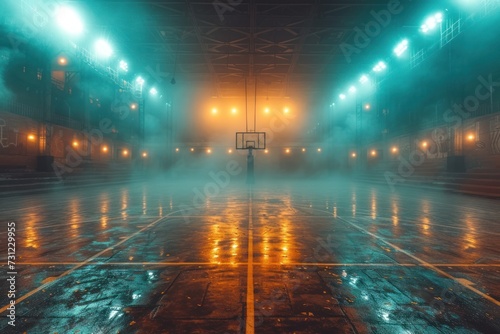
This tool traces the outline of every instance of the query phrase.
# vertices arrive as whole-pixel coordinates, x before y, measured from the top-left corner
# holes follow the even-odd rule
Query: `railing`
[[[16,102],[11,101],[7,103],[6,107],[6,111],[12,113],[22,116],[34,119],[37,119],[40,113],[41,112],[37,109],[33,107],[29,106]]]
[[[52,114],[51,117],[50,122],[53,124],[77,130],[83,130],[84,128],[84,124],[83,122],[68,118],[68,117],[55,114]]]

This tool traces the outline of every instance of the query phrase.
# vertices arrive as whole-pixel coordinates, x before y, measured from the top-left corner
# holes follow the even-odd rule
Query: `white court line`
[[[500,301],[497,300],[475,288],[468,284],[466,284],[461,280],[455,277],[440,269],[436,266],[423,260],[416,256],[392,243],[377,235],[364,229],[356,224],[349,221],[343,218],[337,216],[337,218],[347,223],[360,231],[372,236],[377,239],[393,248],[398,251],[406,255],[422,264],[423,266],[433,270],[438,273],[452,280],[496,305],[500,307]]]
[[[53,280],[44,284],[22,296],[16,299],[16,305],[18,304],[40,291],[47,288],[62,278],[70,274],[81,267],[87,264],[96,258],[122,244],[139,234],[146,230],[155,225],[159,222],[168,217],[168,214],[166,216],[159,218],[140,230],[134,233],[128,237],[122,240],[116,244],[105,249],[104,250],[81,262],[72,268],[66,271]],[[0,314],[6,311],[10,304],[8,304],[0,309]]]
[[[246,310],[246,327],[245,334],[254,334],[255,330],[254,325],[254,294],[253,271],[253,223],[252,200],[253,194],[254,193],[250,192],[250,197],[248,203],[249,208],[248,225],[248,254],[247,277],[247,287]]]
[[[255,266],[281,266],[285,267],[298,266],[340,267],[427,267],[429,266],[418,263],[331,263],[299,262],[281,263],[275,262],[267,263],[251,262]],[[248,262],[163,262],[98,262],[82,264],[83,266],[158,266],[162,267],[175,266],[248,266]],[[490,268],[500,267],[500,263],[471,264],[467,263],[431,263],[430,265],[437,267],[469,267],[479,268],[481,267]],[[81,264],[80,262],[24,262],[15,264],[17,266],[72,266]]]

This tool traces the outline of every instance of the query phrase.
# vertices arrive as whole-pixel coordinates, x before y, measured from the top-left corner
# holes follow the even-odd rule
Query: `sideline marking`
[[[20,303],[31,296],[44,289],[45,289],[61,279],[62,278],[70,274],[81,267],[88,264],[91,261],[105,253],[124,243],[139,234],[155,225],[162,220],[168,217],[170,215],[168,215],[159,218],[152,222],[145,227],[126,238],[122,240],[116,244],[107,248],[87,259],[79,263],[72,268],[64,272],[53,280],[44,284],[22,296],[16,299],[16,305]],[[0,314],[6,311],[10,304],[8,304],[0,309]],[[176,213],[175,211],[171,213]]]
[[[248,254],[247,277],[247,287],[246,310],[246,327],[245,334],[254,334],[255,330],[254,325],[254,294],[253,271],[253,223],[252,200],[253,194],[251,190],[249,195],[250,195],[248,203],[249,207],[248,234]]]
[[[294,262],[284,264],[282,263],[273,262],[269,263],[253,263],[254,266],[282,266],[286,267],[297,266],[349,267],[427,267],[427,265],[416,263],[340,263]],[[237,262],[233,263],[229,262],[219,262],[215,263],[209,262],[98,262],[83,264],[82,266],[88,265],[89,266],[166,266],[222,266],[247,266],[248,262]],[[475,263],[471,264],[465,263],[431,263],[432,266],[439,267],[493,267],[500,267],[500,263],[489,263],[479,264]],[[72,266],[80,264],[79,262],[24,262],[16,264],[20,266]]]

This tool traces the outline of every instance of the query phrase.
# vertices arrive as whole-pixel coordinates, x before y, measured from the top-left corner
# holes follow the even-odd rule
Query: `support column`
[[[253,149],[251,148],[248,149],[247,162],[247,176],[246,183],[250,185],[252,185],[255,183],[254,172],[254,162]]]

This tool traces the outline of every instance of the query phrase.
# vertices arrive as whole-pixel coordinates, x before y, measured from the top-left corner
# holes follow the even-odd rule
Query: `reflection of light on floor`
[[[381,311],[381,317],[384,321],[389,322],[390,318],[390,313],[386,311]]]
[[[124,189],[121,193],[121,210],[123,210],[127,209],[128,205],[128,192],[125,190]]]
[[[103,195],[102,194],[100,201],[100,212],[103,214],[107,214],[109,211],[109,199],[108,197],[102,198],[105,196]]]
[[[280,258],[280,262],[284,264],[288,263],[290,261],[289,256],[289,238],[290,220],[288,219],[281,219],[280,224],[280,235],[282,239],[281,242],[281,250],[282,250]]]
[[[425,217],[424,216],[421,227],[422,229],[422,233],[426,236],[431,236],[432,234],[430,229],[431,225],[429,218]]]
[[[357,193],[353,192],[351,197],[352,207],[352,216],[355,217],[356,213],[356,194]]]
[[[38,238],[38,235],[37,230],[35,227],[37,221],[36,219],[36,215],[32,214],[29,214],[26,223],[27,228],[26,229],[26,247],[38,248],[39,246],[37,242]]]
[[[128,208],[128,201],[129,201],[128,197],[128,193],[125,189],[121,194],[121,215],[123,220],[126,220],[128,216],[127,213],[126,209]]]
[[[163,217],[163,208],[160,203],[159,210],[159,214],[158,212],[159,216],[159,217]]]
[[[372,219],[376,219],[377,215],[377,204],[376,197],[374,192],[372,192],[371,201],[371,217]]]
[[[79,229],[81,220],[79,203],[78,199],[72,199],[69,206],[70,212],[69,216],[70,218],[71,236],[73,238],[78,238],[80,237],[79,233]]]
[[[142,214],[145,215],[147,214],[147,199],[146,194],[143,194],[142,199]]]
[[[100,220],[101,224],[101,226],[104,230],[107,226],[108,218],[107,216],[102,216]]]
[[[476,230],[475,226],[475,222],[470,215],[470,214],[467,213],[465,219],[465,223],[467,228],[465,233],[463,237],[464,245],[464,250],[466,250],[470,248],[477,248],[477,240],[475,232]]]
[[[265,263],[269,263],[269,238],[266,233],[266,235],[263,236],[262,249],[262,253],[264,257],[264,261]]]
[[[236,238],[233,238],[233,243],[232,247],[233,251],[232,255],[235,256],[237,255],[237,251],[238,245],[236,241]]]
[[[399,224],[399,209],[397,201],[393,198],[392,201],[391,206],[392,204],[392,213],[393,225],[396,226]]]
[[[396,227],[399,225],[399,219],[397,215],[393,215],[392,218],[393,225]]]
[[[211,255],[209,261],[212,263],[219,263],[220,249],[219,245],[220,241],[223,237],[222,233],[220,231],[219,224],[213,224],[211,227],[210,236],[210,240],[213,240],[213,242],[211,250]]]
[[[238,252],[239,246],[237,237],[233,237],[231,240],[231,249],[228,251],[231,252],[231,257],[230,262],[232,265],[236,265],[237,261]],[[231,223],[231,235],[237,235],[238,231],[236,224],[236,222],[232,222],[234,223]]]
[[[123,314],[121,311],[120,313],[121,309],[120,307],[112,307],[111,310],[108,320],[110,320],[116,317],[120,317],[124,315]]]
[[[337,218],[337,209],[336,205],[333,209],[333,214],[334,218]]]

